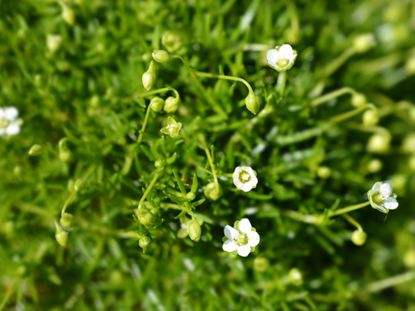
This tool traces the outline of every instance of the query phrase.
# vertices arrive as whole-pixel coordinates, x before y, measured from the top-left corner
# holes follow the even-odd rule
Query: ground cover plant
[[[415,4],[411,1],[273,1],[199,0],[137,1],[70,0],[0,1],[0,310],[415,310],[415,97],[413,89],[415,82]]]

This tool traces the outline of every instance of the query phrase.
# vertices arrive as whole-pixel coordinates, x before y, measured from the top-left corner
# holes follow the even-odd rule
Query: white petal
[[[239,234],[239,232],[235,229],[232,227],[228,225],[226,225],[224,229],[224,235],[229,239],[234,240],[238,238]]]
[[[3,108],[0,108],[0,119],[4,117],[5,111]]]
[[[390,197],[385,200],[384,205],[387,209],[392,210],[397,209],[399,205],[398,201],[395,198],[391,197]]]
[[[239,223],[238,228],[240,232],[247,233],[251,232],[252,227],[250,221],[246,218],[244,218],[239,221]]]
[[[285,58],[290,59],[292,58],[294,54],[291,45],[287,44],[283,44],[279,49],[280,54]]]
[[[267,58],[268,64],[273,67],[275,65],[279,58],[279,52],[275,49],[269,49],[266,56]]]
[[[3,136],[5,134],[5,130],[1,128],[0,129],[0,136]]]
[[[380,185],[380,189],[379,190],[382,197],[384,199],[389,198],[392,193],[392,187],[389,183],[385,182]]]
[[[18,115],[18,110],[14,107],[9,107],[4,110],[4,115],[8,120],[13,121]]]
[[[11,123],[6,129],[6,133],[9,135],[15,135],[19,133],[20,131],[20,125],[17,123]]]
[[[251,251],[251,247],[249,245],[246,245],[238,247],[237,253],[242,257],[247,257]]]
[[[229,252],[233,252],[237,250],[238,249],[238,245],[236,244],[237,243],[231,240],[228,240],[224,242],[223,247],[222,247],[224,251]]]
[[[260,241],[260,237],[258,233],[256,231],[252,231],[248,233],[248,244],[250,247],[254,247],[258,245]]]
[[[372,187],[370,191],[371,191],[372,195],[373,194],[380,191],[380,186],[384,183],[380,182],[376,182]]]

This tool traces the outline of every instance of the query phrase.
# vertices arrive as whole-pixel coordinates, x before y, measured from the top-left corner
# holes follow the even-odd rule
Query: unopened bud
[[[68,147],[67,144],[68,139],[66,138],[64,138],[59,141],[58,146],[59,155],[59,159],[64,162],[68,162],[70,161],[72,156],[71,152]]]
[[[385,133],[379,134],[381,133],[376,133],[371,136],[368,141],[367,148],[369,152],[378,153],[384,153],[388,151],[389,151],[390,146],[391,138],[389,133]]]
[[[169,52],[174,52],[178,50],[182,45],[182,40],[180,36],[176,33],[171,31],[166,31],[163,35],[161,41],[163,42],[162,43]]]
[[[367,167],[368,174],[369,173],[376,173],[380,171],[382,169],[383,165],[382,161],[378,159],[371,159],[368,164]]]
[[[165,101],[164,108],[163,108],[165,112],[169,113],[173,113],[178,109],[179,103],[179,98],[171,96],[169,96]]]
[[[66,248],[67,244],[69,233],[63,229],[60,225],[56,223],[56,225],[55,238],[59,245]]]
[[[351,100],[351,102],[352,106],[356,107],[360,107],[365,105],[366,103],[367,105],[367,100],[365,96],[363,94],[359,93],[353,93]]]
[[[351,240],[354,244],[358,246],[363,246],[361,245],[365,244],[367,238],[367,234],[362,230],[360,229],[356,229],[358,230],[353,231],[352,235]]]
[[[254,93],[250,92],[249,92],[248,96],[245,99],[245,103],[246,107],[251,113],[255,114],[258,112],[259,108],[259,102]]]
[[[157,62],[162,64],[167,62],[170,60],[170,56],[168,52],[164,50],[155,50],[157,51],[153,51],[152,56],[153,60],[154,60]]]
[[[376,45],[376,42],[374,37],[373,34],[369,33],[365,33],[367,34],[362,34],[358,36],[354,39],[353,44],[354,50],[358,53],[363,53],[367,51]]]
[[[326,179],[330,177],[331,175],[331,169],[329,167],[325,166],[319,166],[317,170],[317,176],[323,179]]]
[[[162,98],[158,97],[155,97],[151,99],[150,104],[150,109],[151,109],[155,112],[160,112],[163,108],[164,104],[164,100]]]
[[[410,74],[415,74],[415,55],[411,57],[406,61],[405,66],[405,70]]]
[[[188,233],[191,240],[195,241],[199,241],[201,234],[201,226],[199,222],[195,219],[192,219],[187,223]]]
[[[413,248],[408,250],[407,250],[403,257],[403,261],[406,267],[407,266],[409,268],[415,268],[415,248]]]
[[[150,238],[146,236],[143,236],[139,238],[139,247],[143,249],[143,250],[147,248],[151,241],[151,239]]]
[[[376,125],[379,121],[379,114],[377,109],[371,109],[366,111],[365,111],[362,118],[363,124],[363,125],[368,126],[372,126]]]
[[[204,191],[204,195],[209,199],[213,201],[214,201],[218,200],[221,196],[222,194],[222,190],[219,184],[214,182],[212,182],[205,186]]]
[[[254,259],[253,266],[254,270],[258,272],[262,272],[266,271],[269,267],[269,262],[267,258],[263,257],[258,257]]]
[[[28,155],[31,156],[37,156],[41,154],[42,152],[42,146],[37,144],[34,144],[30,149],[28,152]]]
[[[62,37],[59,35],[51,35],[50,33],[47,37],[46,41],[47,47],[50,53],[53,54],[58,50],[61,45],[62,41]]]
[[[412,155],[408,160],[408,166],[410,170],[410,171],[415,172],[415,155]]]
[[[64,212],[61,216],[60,220],[60,224],[64,229],[68,230],[72,227],[73,215],[69,213]]]
[[[403,140],[401,150],[402,148],[402,151],[410,153],[415,153],[415,133],[411,133],[411,134],[406,135]]]
[[[143,73],[142,78],[142,83],[144,88],[148,91],[152,88],[155,82],[156,78],[156,66],[154,62],[155,61],[151,61],[149,67],[147,71]]]
[[[69,7],[67,6],[63,6],[62,16],[64,20],[68,25],[72,26],[74,24],[75,20],[75,14],[73,10]]]
[[[291,268],[288,274],[288,279],[289,283],[290,283],[296,286],[301,286],[303,282],[303,277],[301,271],[297,268]]]

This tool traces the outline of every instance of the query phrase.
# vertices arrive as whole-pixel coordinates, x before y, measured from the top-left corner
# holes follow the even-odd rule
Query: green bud
[[[66,138],[64,138],[60,140],[58,144],[59,155],[59,159],[64,162],[69,162],[71,159],[72,155],[67,145],[68,139]]]
[[[28,153],[29,156],[37,156],[41,154],[42,152],[42,146],[37,144],[34,144],[30,149]]]
[[[376,45],[376,42],[374,37],[373,34],[369,33],[365,33],[367,34],[362,34],[358,36],[354,39],[353,44],[354,50],[358,53],[363,53],[367,51]]]
[[[169,116],[167,119],[166,125],[160,131],[160,132],[173,138],[175,138],[179,136],[180,131],[182,127],[182,125],[181,123],[176,121],[174,118]]]
[[[51,34],[47,35],[46,42],[48,50],[52,55],[59,49],[62,43],[62,38],[60,35],[56,35]],[[40,84],[40,77],[41,76],[37,75],[35,81],[35,82],[38,87],[42,86]]]
[[[138,208],[134,210],[135,215],[140,223],[146,227],[148,227],[154,224],[156,219],[156,210],[152,204],[148,202],[144,202],[143,204],[138,206]]]
[[[150,109],[151,109],[155,112],[160,112],[163,108],[164,104],[164,100],[162,98],[158,97],[155,97],[151,99],[150,104]]]
[[[402,151],[410,153],[415,153],[415,133],[411,133],[411,134],[406,135],[403,140],[401,150],[402,148]]]
[[[382,169],[383,165],[382,161],[378,159],[371,159],[368,164],[367,167],[368,174],[369,173],[376,173],[380,171]]]
[[[365,96],[363,94],[359,93],[355,92],[357,93],[353,93],[351,100],[351,102],[352,106],[356,107],[360,107],[365,105],[366,103],[367,105],[367,100]]]
[[[326,179],[330,177],[331,175],[331,169],[329,167],[325,166],[319,166],[317,170],[317,175],[319,178]]]
[[[405,70],[410,74],[415,74],[415,56],[410,57],[406,62],[405,65]]]
[[[363,230],[359,229],[356,229],[352,234],[352,235],[351,239],[354,244],[358,246],[362,246],[366,241],[367,237],[367,235]]]
[[[169,96],[165,101],[164,108],[163,108],[165,112],[169,113],[173,113],[178,109],[179,103],[179,98],[171,96]]]
[[[180,36],[176,33],[171,31],[166,31],[163,35],[161,40],[164,47],[170,52],[174,52],[178,50],[182,45],[182,40]]]
[[[59,245],[66,248],[67,244],[69,233],[62,228],[57,222],[56,225],[55,238]]]
[[[291,268],[288,274],[288,279],[289,283],[290,283],[296,286],[301,286],[303,282],[303,279],[301,271],[297,268]]]
[[[264,257],[258,257],[254,259],[253,266],[254,270],[258,272],[262,272],[266,271],[269,267],[269,260]]]
[[[143,236],[139,238],[139,247],[143,249],[143,250],[147,248],[151,241],[151,239],[150,238],[146,236]]]
[[[213,201],[214,201],[218,200],[221,196],[222,194],[222,190],[219,184],[214,182],[212,182],[205,186],[204,191],[204,195],[209,199]]]
[[[61,216],[60,221],[60,225],[64,228],[68,230],[72,227],[73,215],[72,215],[69,213],[64,212]]]
[[[190,201],[192,201],[196,198],[196,194],[192,192],[188,192],[186,195],[186,199]]]
[[[407,250],[403,257],[403,261],[406,267],[407,266],[409,268],[415,268],[415,248],[414,248]]]
[[[259,108],[259,102],[254,93],[250,92],[249,92],[248,96],[245,99],[245,103],[246,107],[251,113],[255,114],[258,112]]]
[[[376,133],[371,136],[368,141],[367,148],[369,152],[378,153],[384,153],[388,151],[389,151],[390,147],[391,138],[389,133],[385,133],[379,134],[381,133]]]
[[[167,62],[170,60],[170,56],[168,52],[164,50],[155,50],[157,51],[153,51],[152,56],[153,60],[157,62],[162,64]]]
[[[142,78],[142,83],[144,88],[148,91],[152,88],[155,82],[156,78],[156,66],[154,62],[155,61],[151,61],[149,67],[147,71],[143,73]]]
[[[187,223],[188,233],[191,240],[195,241],[199,241],[201,234],[201,226],[199,222],[195,219],[192,219]]]
[[[374,126],[378,124],[379,120],[379,114],[377,109],[372,109],[365,111],[362,117],[363,125],[368,126]]]
[[[408,160],[408,166],[410,170],[410,171],[415,172],[415,155],[412,155]]]
[[[63,6],[62,16],[64,20],[67,24],[71,26],[74,25],[75,19],[75,14],[73,10],[69,7],[65,5],[66,6]]]

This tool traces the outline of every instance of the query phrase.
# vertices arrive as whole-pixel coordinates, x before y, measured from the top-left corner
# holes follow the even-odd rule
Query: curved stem
[[[333,99],[346,94],[355,94],[356,92],[355,90],[349,87],[343,87],[339,89],[321,96],[316,98],[311,102],[311,106],[318,106]]]
[[[240,82],[244,84],[248,90],[249,93],[253,93],[253,90],[250,84],[244,79],[239,77],[223,75],[219,74],[214,74],[205,72],[195,71],[194,73],[198,76],[206,78],[213,78],[227,80]]]
[[[150,116],[151,111],[150,106],[149,104],[147,107],[147,108],[143,123],[139,133],[139,135],[136,142],[138,148],[138,144],[139,146],[141,142],[142,141],[145,130]]]
[[[138,204],[138,206],[141,206],[144,202],[146,198],[151,191],[161,174],[161,173],[159,170],[153,177],[145,191],[142,196]]]
[[[329,123],[327,124],[332,124],[339,123],[348,119],[356,115],[357,115],[367,109],[373,107],[373,105],[371,104],[367,104],[367,105],[351,110],[333,117],[327,121]]]
[[[353,47],[349,47],[351,48],[345,50],[343,53],[332,62],[327,65],[324,71],[324,75],[325,77],[329,76],[339,69],[349,58],[355,54],[355,50]]]
[[[365,207],[371,204],[370,203],[369,201],[362,203],[348,206],[337,210],[333,212],[329,213],[329,218],[341,215],[357,210]]]
[[[363,228],[362,227],[354,218],[347,214],[343,214],[342,217],[346,219],[349,223],[356,227],[358,230],[363,231]]]
[[[206,156],[208,160],[209,165],[211,169],[213,177],[215,184],[219,184],[217,174],[216,168],[211,154],[204,137],[202,136],[201,138],[202,146],[205,152]]]
[[[171,87],[165,87],[163,88],[154,90],[142,93],[137,94],[134,96],[141,97],[145,97],[157,94],[164,93],[170,91],[172,91],[175,95],[176,98],[180,97],[178,91],[175,89]]]

